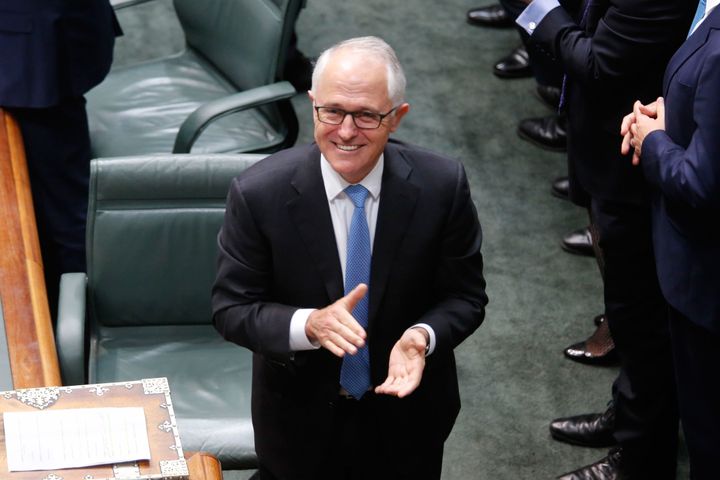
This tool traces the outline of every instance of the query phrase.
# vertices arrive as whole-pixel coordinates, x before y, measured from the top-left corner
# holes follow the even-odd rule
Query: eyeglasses
[[[347,115],[351,116],[356,127],[360,129],[375,129],[379,128],[384,118],[394,112],[399,107],[395,107],[386,113],[383,114],[369,111],[358,111],[350,112],[339,108],[322,106],[313,106],[317,113],[318,120],[323,123],[334,125],[341,125]]]

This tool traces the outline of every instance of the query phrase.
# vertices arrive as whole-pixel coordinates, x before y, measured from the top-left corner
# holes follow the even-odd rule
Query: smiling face
[[[340,49],[333,52],[319,78],[314,91],[310,93],[310,98],[315,106],[335,107],[349,112],[364,111],[385,114],[394,107],[388,93],[387,68],[383,62],[350,49]],[[409,109],[409,105],[405,103],[398,107],[394,114],[388,115],[377,129],[360,129],[356,127],[351,116],[347,115],[340,125],[332,125],[320,122],[314,110],[314,137],[321,151],[334,170],[350,183],[358,183],[373,169],[385,147],[390,134],[398,128],[400,121]]]

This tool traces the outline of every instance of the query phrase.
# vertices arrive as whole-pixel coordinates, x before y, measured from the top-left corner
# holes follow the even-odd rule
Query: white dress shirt
[[[351,200],[344,191],[350,184],[337,173],[323,155],[320,156],[321,172],[327,198],[344,282],[346,269],[348,233],[355,207]],[[369,191],[364,207],[368,225],[372,253],[380,199],[381,187],[384,168],[384,156],[382,153],[376,165],[360,183]],[[320,345],[309,341],[305,332],[305,326],[309,315],[316,309],[299,309],[292,315],[290,327],[290,351],[318,349]],[[435,335],[433,330],[428,324],[418,323],[411,328],[420,327],[426,330],[429,336],[429,355],[435,349]]]

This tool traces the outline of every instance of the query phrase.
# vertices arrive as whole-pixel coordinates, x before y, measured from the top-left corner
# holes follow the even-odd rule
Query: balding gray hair
[[[322,52],[317,61],[312,76],[312,85],[311,90],[314,94],[320,78],[326,66],[331,55],[335,52],[341,49],[349,49],[356,52],[366,53],[374,58],[380,59],[385,63],[387,70],[387,83],[388,95],[395,107],[404,102],[405,97],[406,79],[405,75],[395,52],[392,47],[379,37],[371,36],[366,36],[345,40],[336,44]]]

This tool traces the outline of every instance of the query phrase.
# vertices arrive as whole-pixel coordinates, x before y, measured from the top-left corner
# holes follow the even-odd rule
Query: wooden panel
[[[191,480],[222,480],[223,477],[220,463],[215,457],[208,453],[204,452],[200,452],[194,453],[190,452],[186,452],[186,457]]]
[[[61,380],[47,298],[27,167],[21,135],[17,124],[7,113],[0,110],[0,244],[2,248],[0,255],[0,298],[2,302],[14,389],[61,385]]]

